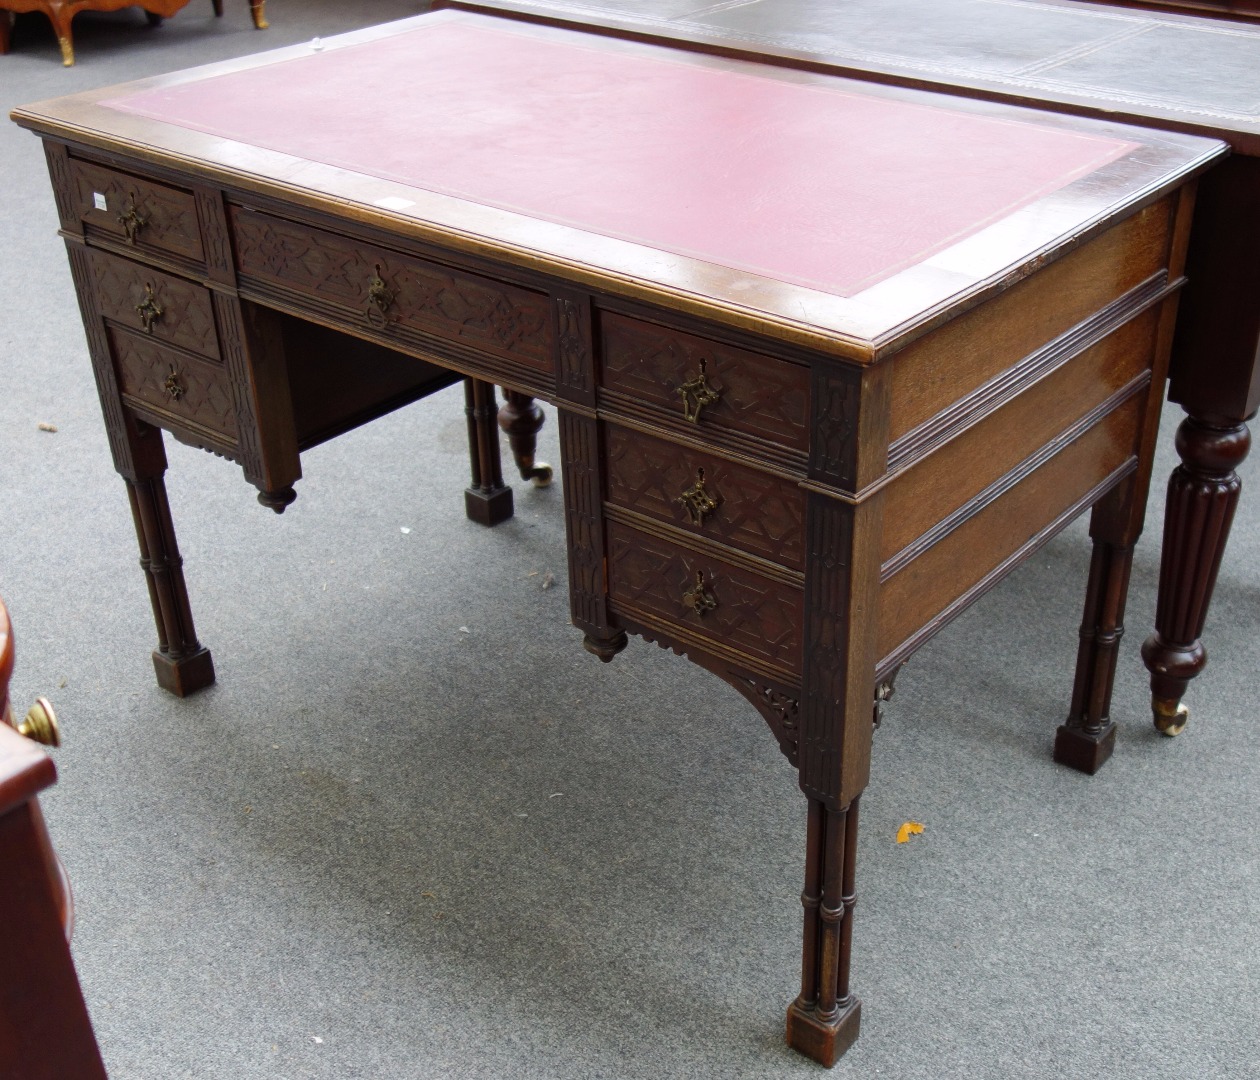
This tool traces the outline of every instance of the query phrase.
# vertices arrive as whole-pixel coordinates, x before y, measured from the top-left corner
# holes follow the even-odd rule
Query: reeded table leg
[[[472,468],[472,483],[465,493],[467,516],[484,525],[491,526],[511,517],[513,513],[513,491],[503,483],[499,449],[495,390],[494,385],[469,377],[465,382],[467,416]]]
[[[1142,646],[1143,659],[1151,673],[1152,701],[1155,726],[1166,735],[1178,735],[1187,723],[1188,709],[1180,703],[1189,683],[1206,665],[1207,655],[1200,639],[1241,488],[1236,468],[1247,457],[1251,437],[1246,423],[1216,422],[1191,416],[1182,422],[1177,433],[1177,448],[1182,462],[1169,479],[1155,632]]]
[[[854,799],[846,810],[829,810],[821,801],[809,799],[805,885],[802,895],[804,915],[801,992],[787,1012],[786,1037],[789,1046],[829,1068],[853,1043],[859,1034],[861,1002],[849,990],[849,980],[853,911],[855,903],[855,868],[858,822],[858,799]]]
[[[531,480],[538,488],[547,486],[552,482],[553,471],[551,466],[542,462],[535,462],[537,434],[544,422],[544,413],[533,397],[526,394],[504,389],[505,402],[499,411],[498,423],[507,435],[515,462],[522,479]]]
[[[125,478],[140,548],[140,564],[145,574],[159,639],[159,647],[152,655],[159,685],[181,697],[212,684],[215,678],[211,653],[197,640],[163,477],[159,474],[137,479]]]

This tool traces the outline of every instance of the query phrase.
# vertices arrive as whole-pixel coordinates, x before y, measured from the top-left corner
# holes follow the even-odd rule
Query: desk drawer
[[[803,589],[611,520],[607,523],[609,596],[614,610],[680,628],[683,634],[715,645],[719,651],[738,651],[784,674],[800,675]]]
[[[211,298],[207,289],[184,280],[97,250],[87,252],[93,286],[101,313],[105,318],[122,326],[147,334],[157,341],[168,343],[216,360],[220,357],[219,345]]]
[[[651,419],[665,418],[712,435],[724,433],[754,444],[768,442],[795,451],[802,465],[809,446],[809,370],[805,367],[615,313],[603,312],[600,317],[602,353],[601,402],[611,408],[635,412],[642,403]]]
[[[612,503],[658,519],[795,570],[803,571],[804,496],[796,483],[710,454],[609,423],[606,427],[608,498]]]
[[[241,284],[256,284],[265,291],[297,294],[310,309],[310,300],[317,301],[318,309],[357,333],[373,332],[385,341],[406,341],[410,330],[455,342],[520,362],[535,370],[550,373],[553,367],[551,310],[546,295],[238,206],[229,209]]]
[[[197,430],[233,444],[237,443],[239,430],[231,388],[224,365],[161,344],[143,333],[110,326],[108,334],[120,391],[126,404],[148,415],[163,426]]]
[[[191,193],[112,169],[72,158],[70,162],[71,190],[78,216],[87,229],[136,245],[138,251],[149,249],[201,262],[204,258],[195,201]]]

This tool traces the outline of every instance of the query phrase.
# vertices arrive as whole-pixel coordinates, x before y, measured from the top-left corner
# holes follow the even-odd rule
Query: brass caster
[[[1152,704],[1154,724],[1160,733],[1168,737],[1175,737],[1183,731],[1188,721],[1189,711],[1186,705],[1178,703],[1175,699],[1152,698]]]
[[[73,66],[75,61],[72,44],[70,38],[63,37],[59,39],[59,44],[62,56],[63,66]]]
[[[538,462],[530,471],[529,478],[535,487],[540,488],[545,488],[550,486],[553,480],[553,467],[544,462]]]
[[[17,731],[22,735],[44,745],[55,747],[60,746],[60,729],[52,706],[47,698],[40,697],[27,713],[23,721],[17,725]]]

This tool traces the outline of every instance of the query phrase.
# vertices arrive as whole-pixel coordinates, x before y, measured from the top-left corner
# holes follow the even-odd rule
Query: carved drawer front
[[[133,245],[140,251],[150,249],[204,263],[204,256],[194,196],[190,193],[123,172],[71,158],[70,165],[71,192],[78,214],[88,231],[106,235]]]
[[[705,453],[609,423],[606,428],[608,498],[612,503],[670,523],[688,531],[729,545],[795,570],[804,569],[803,543],[804,495],[794,482]]]
[[[166,426],[204,432],[235,444],[238,438],[238,425],[227,372],[222,364],[165,346],[142,333],[111,326],[109,335],[120,391],[126,403]]]
[[[602,401],[609,406],[643,413],[636,406],[646,403],[648,414],[658,418],[662,412],[673,421],[710,433],[724,432],[785,446],[803,461],[809,445],[809,370],[805,367],[610,312],[600,315],[602,350]]]
[[[229,208],[241,281],[255,283],[267,291],[294,293],[320,301],[327,314],[353,330],[373,332],[386,339],[407,340],[409,331],[439,337],[508,358],[548,374],[553,369],[552,326],[547,295],[240,207]]]
[[[800,675],[803,589],[611,520],[608,524],[608,587],[613,608],[631,616],[644,616],[658,623],[664,621],[681,630],[681,637],[695,637],[744,654],[784,674]]]
[[[99,309],[105,318],[126,328],[137,330],[159,341],[166,342],[218,360],[220,353],[210,293],[204,288],[179,278],[97,250],[89,250],[89,263]]]

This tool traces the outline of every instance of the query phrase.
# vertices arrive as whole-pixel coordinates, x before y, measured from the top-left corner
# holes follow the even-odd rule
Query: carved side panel
[[[556,295],[554,299],[554,307],[556,318],[556,366],[557,388],[559,396],[590,406],[595,404],[595,376],[592,343],[592,317],[589,297]]]
[[[213,298],[221,328],[221,344],[232,400],[232,408],[236,418],[240,458],[244,473],[251,482],[257,483],[263,471],[262,452],[258,434],[258,422],[252,394],[246,343],[240,301],[232,297],[216,294]]]
[[[461,272],[452,268],[234,206],[229,211],[236,248],[237,265],[242,276],[320,299],[344,311],[367,327],[384,331],[395,324],[506,355],[547,373],[553,369],[552,318],[548,297],[513,285]],[[371,310],[368,288],[379,277],[389,297],[383,311]]]
[[[599,433],[597,421],[561,408],[558,414],[562,454],[572,621],[584,632],[598,636],[607,636],[611,625],[608,614],[604,568],[605,546],[599,459]]]
[[[609,592],[618,610],[635,610],[689,629],[692,633],[791,673],[799,673],[801,666],[801,622],[802,600],[800,588],[772,579],[701,552],[696,552],[616,522],[608,522]]]
[[[231,286],[235,284],[235,270],[222,193],[213,189],[197,189],[196,194],[196,206],[207,268],[212,281]]]
[[[73,195],[73,182],[67,148],[62,144],[45,139],[44,146],[45,154],[61,227],[68,231],[82,236],[82,226],[75,208],[75,201]]]
[[[816,479],[830,482],[852,491],[856,486],[856,471],[859,405],[860,399],[860,376],[819,364],[814,367],[812,403],[813,444],[811,448],[810,473]]]
[[[720,396],[702,409],[697,426],[704,431],[722,428],[782,444],[804,453],[809,446],[809,370],[804,367],[617,314],[603,313],[600,319],[603,355],[602,385],[641,401],[651,402],[680,418],[684,415],[678,388],[704,371],[708,386]]]
[[[137,402],[171,418],[171,422],[190,421],[235,442],[237,433],[237,419],[232,396],[222,365],[165,348],[145,336],[113,328],[108,334],[112,347],[121,392]]]
[[[853,533],[853,511],[848,505],[824,496],[810,496],[807,517],[807,550],[804,670],[799,759],[800,785],[808,796],[826,801],[837,794],[840,784],[843,726],[847,719],[862,720],[870,728],[870,711],[862,718],[846,718],[844,714],[848,695],[849,597]]]

